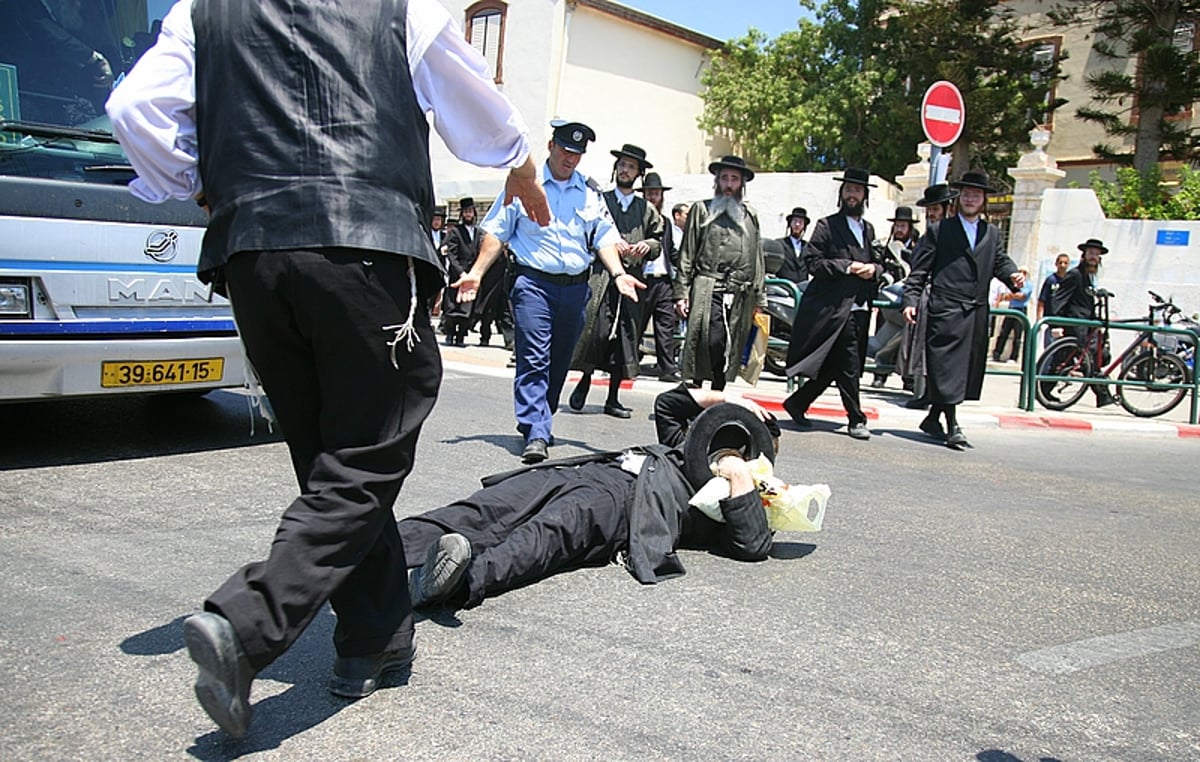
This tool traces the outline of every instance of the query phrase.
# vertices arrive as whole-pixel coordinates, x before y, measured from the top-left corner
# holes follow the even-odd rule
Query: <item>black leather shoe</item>
[[[885,387],[886,383],[886,376],[875,375],[873,379],[870,383],[870,387],[876,389],[880,389]]]
[[[1115,404],[1117,401],[1115,396],[1111,394],[1103,394],[1096,402],[1096,407],[1101,408]]]
[[[903,403],[906,409],[914,409],[923,410],[929,406],[929,399],[922,397],[915,397]]]
[[[589,377],[584,376],[578,383],[569,397],[568,403],[570,408],[575,411],[581,411],[585,404],[591,381]]]
[[[938,419],[926,416],[920,423],[919,427],[921,431],[934,438],[940,441],[944,441],[947,436],[945,431]]]
[[[240,739],[245,735],[251,720],[250,689],[255,673],[229,621],[214,612],[203,612],[186,618],[183,625],[184,640],[190,657],[199,669],[195,685],[195,694],[203,709],[220,728],[235,739]]]
[[[849,426],[847,432],[849,436],[855,439],[864,441],[870,439],[871,435],[865,423],[857,423]]]
[[[660,375],[657,379],[661,382],[672,383],[679,383],[682,379],[678,372],[672,372]]]
[[[409,578],[410,597],[413,608],[418,608],[441,602],[454,593],[463,581],[471,556],[470,542],[462,534],[450,533],[440,537],[437,543],[430,547],[423,566],[412,570]]]
[[[363,698],[372,694],[379,686],[379,682],[386,674],[400,671],[411,666],[415,653],[415,647],[410,647],[386,651],[371,655],[351,657],[338,656],[334,661],[333,673],[328,686],[329,691],[335,695],[348,698]]]
[[[604,414],[621,419],[629,419],[631,416],[631,409],[626,408],[618,404],[605,404],[604,409]]]
[[[782,405],[794,423],[799,427],[805,429],[812,429],[812,422],[806,415],[806,410],[800,410],[798,405],[790,396],[783,401]]]
[[[535,438],[527,443],[522,454],[522,461],[527,464],[534,464],[544,461],[548,456],[547,442],[540,438]]]
[[[951,448],[957,450],[962,450],[970,445],[960,426],[954,426],[946,440],[946,444]]]

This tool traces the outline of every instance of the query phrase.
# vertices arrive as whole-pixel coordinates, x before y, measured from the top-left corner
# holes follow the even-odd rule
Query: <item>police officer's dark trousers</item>
[[[230,620],[252,664],[259,670],[276,658],[298,637],[328,599],[337,613],[334,645],[341,656],[363,656],[412,644],[413,625],[403,550],[392,512],[393,502],[411,469],[420,428],[435,403],[441,377],[441,362],[428,314],[428,298],[436,284],[422,290],[415,316],[416,341],[410,351],[403,340],[391,346],[412,308],[408,259],[391,254],[334,248],[317,250],[246,252],[234,255],[224,269],[240,333],[287,442],[301,493],[284,511],[267,559],[241,568],[207,600],[205,606]],[[426,264],[415,267],[424,279]]]

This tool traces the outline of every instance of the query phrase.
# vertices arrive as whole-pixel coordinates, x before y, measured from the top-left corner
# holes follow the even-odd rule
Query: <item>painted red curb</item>
[[[1093,424],[1089,421],[1063,417],[1051,417],[1041,416],[1041,420],[1045,422],[1048,427],[1053,428],[1058,428],[1082,431],[1089,431],[1093,430]]]
[[[811,405],[807,413],[812,416],[819,417],[846,418],[846,412],[844,408],[840,406],[824,405],[818,404]],[[765,409],[775,413],[784,412],[782,399],[752,394],[742,394],[743,397],[755,402]],[[867,406],[863,408],[864,416],[869,420],[878,420],[880,415],[878,408]]]
[[[1200,425],[1186,424],[1177,424],[1176,426],[1179,438],[1200,438]]]

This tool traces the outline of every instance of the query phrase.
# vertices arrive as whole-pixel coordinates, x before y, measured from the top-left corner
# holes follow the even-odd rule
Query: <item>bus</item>
[[[228,301],[197,280],[196,267],[207,216],[194,202],[143,203],[125,188],[135,173],[113,136],[103,105],[111,88],[153,43],[170,0],[34,0],[0,3],[5,12],[0,28],[0,402],[120,394],[176,392],[200,393],[246,384],[246,362]]]

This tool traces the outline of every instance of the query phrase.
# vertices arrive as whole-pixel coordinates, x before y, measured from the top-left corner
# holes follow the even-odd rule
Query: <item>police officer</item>
[[[621,240],[595,183],[575,169],[589,142],[595,140],[595,132],[583,123],[554,121],[548,159],[541,169],[540,179],[549,200],[553,220],[547,227],[539,227],[526,213],[518,199],[507,205],[498,197],[481,225],[485,233],[476,263],[454,286],[459,287],[459,299],[473,300],[483,274],[500,253],[501,245],[507,242],[513,254],[516,272],[510,295],[515,325],[516,372],[514,382],[514,407],[518,430],[526,440],[521,459],[528,464],[546,460],[552,435],[552,423],[573,354],[584,324],[584,310],[589,298],[588,278],[595,251],[621,294],[637,302],[637,290],[646,286],[625,271],[615,245]]]

